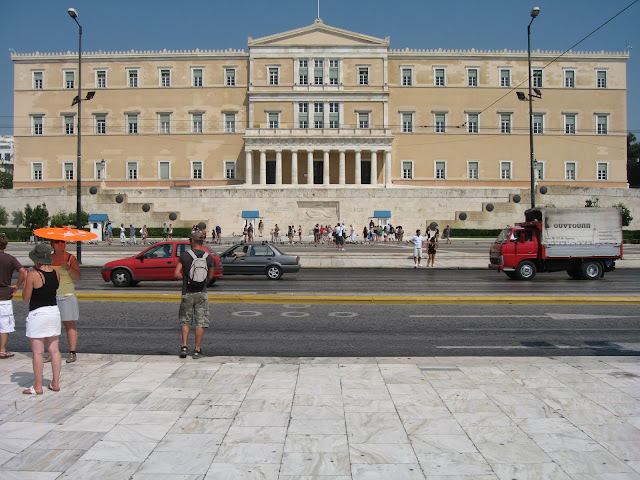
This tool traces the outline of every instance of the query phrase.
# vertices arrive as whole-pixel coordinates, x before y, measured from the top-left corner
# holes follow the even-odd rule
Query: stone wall
[[[224,235],[239,234],[243,227],[242,210],[258,210],[267,231],[277,223],[283,230],[288,225],[301,225],[306,233],[317,223],[332,224],[342,220],[347,226],[353,224],[359,232],[374,214],[374,210],[391,210],[391,225],[401,225],[408,231],[424,227],[427,221],[436,221],[441,227],[448,224],[453,228],[499,228],[522,220],[530,202],[528,189],[514,192],[513,188],[422,188],[395,186],[391,188],[340,186],[332,185],[328,187],[259,187],[191,189],[185,188],[145,189],[113,189],[99,188],[96,194],[91,194],[89,188],[83,189],[82,206],[87,213],[107,213],[113,224],[155,227],[171,223],[175,226],[190,226],[204,221],[209,229],[215,225],[221,225]],[[587,199],[599,199],[599,206],[611,206],[622,202],[630,209],[634,219],[629,229],[640,229],[640,191],[636,189],[557,187],[550,186],[546,195],[537,193],[536,206],[583,207]],[[32,207],[45,202],[51,215],[61,211],[76,212],[76,187],[60,189],[0,190],[0,202],[10,215],[14,210],[23,210],[28,202]],[[466,213],[466,221],[460,220],[460,213]],[[145,204],[149,206],[149,212],[142,211]],[[117,195],[122,195],[122,203],[117,202]],[[176,214],[176,220],[170,220],[171,213]]]

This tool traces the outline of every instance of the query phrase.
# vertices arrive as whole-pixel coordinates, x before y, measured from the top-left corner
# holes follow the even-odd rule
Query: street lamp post
[[[533,117],[532,104],[533,100],[532,89],[531,51],[531,25],[540,12],[540,7],[534,7],[530,12],[531,20],[527,26],[528,48],[528,91],[529,113],[529,132],[530,154],[531,196],[531,208],[535,208],[535,163],[534,151],[533,128]]]

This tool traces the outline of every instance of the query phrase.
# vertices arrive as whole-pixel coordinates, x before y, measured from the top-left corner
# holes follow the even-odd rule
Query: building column
[[[298,152],[294,149],[291,153],[291,184],[293,185],[297,185],[298,183],[298,155],[297,157]]]
[[[308,152],[307,150],[307,184],[309,185],[313,185],[314,181],[313,177],[314,173],[313,168],[313,150],[309,150]]]
[[[260,185],[264,186],[265,184],[266,186],[266,151],[264,150],[260,150]]]
[[[373,150],[372,152],[371,150],[371,184],[373,185],[377,184],[377,151]]]
[[[282,185],[282,151],[277,149],[276,154],[276,185]]]
[[[355,153],[355,184],[360,186],[361,182],[361,152],[362,151],[358,150]]]
[[[245,155],[245,185],[252,185],[253,181],[253,171],[252,167],[253,161],[253,154],[252,150],[246,150]]]
[[[345,162],[346,154],[345,150],[340,150],[339,153],[339,184],[343,186],[346,182],[345,175]]]
[[[386,151],[385,153],[384,166],[384,181],[385,187],[389,187],[392,185],[391,178],[391,151]]]
[[[330,151],[328,150],[324,150],[323,153],[323,185],[329,185],[330,183],[330,170],[329,165]]]

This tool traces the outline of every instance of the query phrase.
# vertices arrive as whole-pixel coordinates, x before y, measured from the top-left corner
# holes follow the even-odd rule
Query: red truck
[[[490,260],[489,269],[504,272],[510,279],[531,280],[539,272],[566,271],[572,278],[591,280],[603,277],[604,273],[615,269],[615,260],[622,258],[623,250],[621,214],[619,208],[538,208],[530,209],[525,212],[525,222],[516,224],[503,230],[490,248]]]

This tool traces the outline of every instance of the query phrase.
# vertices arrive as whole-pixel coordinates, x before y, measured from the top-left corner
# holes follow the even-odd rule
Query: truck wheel
[[[582,264],[581,270],[582,272],[582,278],[586,280],[594,280],[600,278],[602,274],[603,270],[602,266],[599,262],[595,261],[587,261]]]
[[[528,260],[525,260],[520,263],[516,269],[515,274],[516,272],[516,277],[520,280],[529,280],[533,279],[536,273],[536,267],[534,263]]]
[[[569,276],[573,279],[582,279],[582,273],[580,269],[580,267],[573,267],[569,269],[568,268],[567,272]]]
[[[512,280],[517,278],[516,272],[514,271],[506,271],[504,272],[509,279],[513,279]]]

